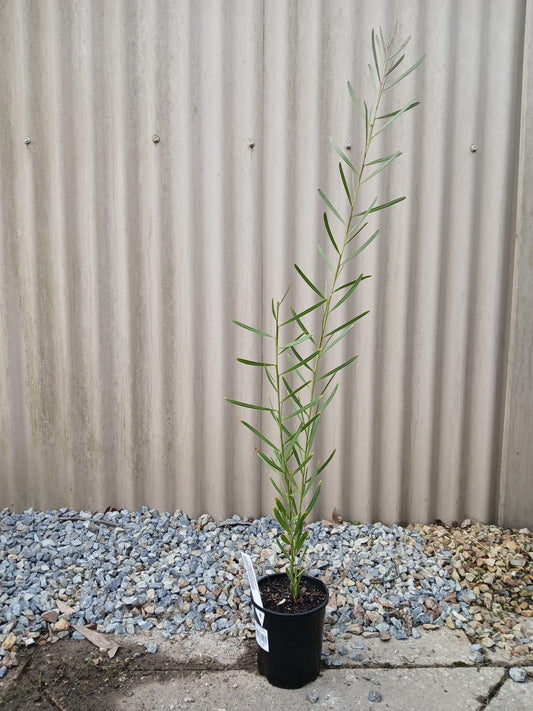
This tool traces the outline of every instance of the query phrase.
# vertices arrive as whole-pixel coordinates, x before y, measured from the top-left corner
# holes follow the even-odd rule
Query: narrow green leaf
[[[271,483],[275,489],[280,495],[282,498],[284,495],[279,486],[275,480],[271,475],[269,478]]]
[[[331,402],[333,399],[338,389],[339,385],[338,383],[337,383],[327,399],[324,404],[322,411],[326,411],[325,410]]]
[[[280,498],[276,497],[275,498],[275,505],[285,518],[289,517],[288,516],[287,508],[286,507]]]
[[[350,325],[356,322],[370,312],[368,310],[364,312],[353,318],[342,325],[335,328],[328,333],[326,337],[328,337],[346,328]],[[324,377],[326,376],[321,376]]]
[[[317,475],[318,475],[326,468],[333,458],[336,452],[336,449],[332,451],[332,452],[329,456],[325,461],[325,462],[319,465],[315,473]]]
[[[278,304],[278,307],[283,303],[289,292],[291,288],[291,284],[290,283]]]
[[[340,253],[330,228],[326,212],[323,213],[323,214],[325,226],[329,237],[332,244],[336,252],[340,255]]]
[[[227,397],[225,397],[225,400],[235,405],[251,409],[263,411],[272,411],[272,408],[253,404],[235,400]]]
[[[355,235],[363,229],[364,225],[360,229],[360,227],[364,222],[366,218],[372,211],[377,201],[377,197],[375,197],[369,207],[363,212],[355,216],[360,217],[359,221],[350,229],[348,236],[349,240],[351,241]]]
[[[368,63],[368,67],[372,84],[373,89],[375,94],[379,93],[378,92],[377,85],[375,75],[373,67],[369,64]]]
[[[246,427],[254,434],[267,444],[270,448],[277,452],[279,451],[275,444],[274,444],[264,435],[258,430],[246,421],[242,420],[241,419],[241,423]]]
[[[319,419],[322,413],[323,412],[319,411],[315,415],[305,422],[301,423],[297,429],[288,442],[288,443],[292,443],[296,441],[301,434],[310,427]]]
[[[403,115],[407,111],[411,108],[417,104],[413,101],[409,102],[405,107],[398,111],[391,117],[381,126],[379,130],[374,133],[374,137],[376,137],[381,133],[386,130],[387,127]]]
[[[345,244],[349,244],[367,227],[368,223],[365,222],[361,225],[359,221],[354,229],[354,231],[350,231],[347,239]],[[344,267],[345,263],[349,261],[349,259],[345,259],[342,266]]]
[[[326,265],[330,270],[331,271],[333,271],[333,267],[328,259],[321,246],[318,243],[317,248],[321,257]]]
[[[358,213],[357,216],[366,215],[370,212],[371,213],[381,210],[405,200],[405,196],[400,197],[385,203],[381,204],[377,206],[373,207],[368,211],[364,213]]]
[[[236,360],[241,363],[247,365],[255,366],[258,367],[275,366],[275,364],[273,363],[260,362],[246,359],[242,358],[237,358]]]
[[[309,331],[304,324],[299,318],[298,315],[292,306],[290,310],[296,322],[299,326],[304,334],[306,334],[313,345],[315,345],[315,341],[313,337],[313,334],[309,332]]]
[[[320,481],[317,486],[309,503],[306,509],[305,516],[306,518],[310,514],[314,506],[315,505],[321,490],[322,482]]]
[[[309,475],[305,482],[305,484],[303,490],[303,496],[304,498],[308,496],[310,490],[317,485],[316,480],[317,480],[316,471],[316,470],[310,475]]]
[[[370,130],[370,126],[369,113],[368,108],[366,102],[364,102],[365,116],[365,124],[366,142],[368,145]]]
[[[352,197],[351,196],[351,192],[348,186],[348,185],[342,164],[342,163],[339,162],[338,166],[343,186],[349,202],[351,204]]]
[[[287,464],[281,451],[277,449],[274,453],[278,463],[281,468],[282,468],[284,472],[287,465]]]
[[[359,274],[361,275],[355,280],[353,280],[342,285],[336,288],[333,293],[336,293],[346,288],[348,288],[352,286],[352,284],[362,281],[366,279],[370,278],[370,275]]]
[[[274,377],[270,370],[270,368],[266,367],[265,368],[265,372],[270,383],[274,390],[278,389],[277,388],[276,382]]]
[[[271,413],[272,418],[274,421],[277,427],[279,427],[279,415],[276,410],[273,409]]]
[[[324,353],[325,353],[331,349],[349,333],[353,328],[354,324],[352,324],[349,326],[343,331],[340,334],[333,342],[329,343],[328,344],[324,349]]]
[[[384,91],[385,91],[391,88],[401,81],[415,70],[421,63],[425,57],[424,55],[418,59],[412,66],[401,75],[392,82],[384,87]]]
[[[332,374],[322,389],[320,395],[323,397],[328,390],[331,384],[334,380],[335,378],[335,374]]]
[[[349,167],[354,173],[357,173],[356,169],[346,155],[334,140],[334,139],[330,137],[330,141],[335,150],[341,158]]]
[[[384,78],[386,78],[401,64],[405,57],[404,53],[384,75]]]
[[[295,370],[305,365],[316,358],[321,351],[321,349],[318,349],[308,356],[302,359],[298,362],[292,365],[281,373],[282,376],[286,375],[286,374]]]
[[[291,418],[299,415],[311,409],[319,402],[320,398],[315,398],[314,400],[302,406],[288,415],[282,418],[285,421]]]
[[[357,359],[358,356],[353,356],[338,366],[334,368],[327,373],[320,377],[319,380],[326,378],[333,374],[336,374],[341,370],[345,368]]]
[[[316,433],[320,418],[323,412],[323,408],[315,413],[305,424],[302,430],[310,430],[306,437],[306,443],[307,451],[313,447],[314,438]],[[327,386],[321,391],[320,397],[322,397],[327,390]],[[317,378],[318,381],[321,378]]]
[[[325,297],[316,286],[305,274],[300,268],[297,264],[294,264],[295,269],[300,276],[305,282],[321,299],[325,299]]]
[[[374,59],[375,66],[377,74],[379,81],[381,81],[381,77],[379,69],[379,65],[377,56],[376,47],[376,42],[374,30],[372,30],[372,48]]]
[[[362,274],[354,281],[348,290],[331,309],[331,313],[345,302],[351,295],[355,290],[362,280],[363,276]]]
[[[390,60],[394,60],[396,56],[402,52],[407,46],[410,41],[411,37],[410,35],[390,57]]]
[[[290,546],[290,542],[286,534],[282,534],[279,539],[289,547],[289,550],[285,550],[283,548],[280,544],[281,549],[286,558],[290,558],[290,552],[289,554]],[[288,528],[288,524],[284,527]]]
[[[284,454],[285,462],[289,462],[292,456],[296,456],[297,452],[302,449],[299,445],[298,438],[301,434],[298,434],[298,437],[292,436],[285,440],[284,445]]]
[[[394,154],[390,154],[366,163],[365,162],[365,167],[382,163],[386,162],[393,158],[399,156],[397,155],[401,155],[401,153],[396,153]]]
[[[244,329],[248,330],[264,337],[274,338],[275,337],[268,333],[255,328],[238,321],[234,320],[233,319],[233,323]]]
[[[297,474],[302,470],[303,470],[308,463],[313,459],[314,455],[312,452],[311,454],[306,457],[299,465],[297,469],[296,469],[294,473]]]
[[[377,42],[382,64],[385,64],[386,59],[386,55],[385,44],[383,33],[381,27],[379,27],[379,38],[377,38],[378,42]]]
[[[394,111],[377,117],[377,120],[380,120],[388,118],[394,116],[396,116],[403,109],[399,109],[399,110]],[[413,101],[406,107],[404,111],[408,111],[415,107],[419,105],[420,101]]]
[[[295,314],[289,319],[281,324],[280,323],[280,327],[285,326],[295,321],[302,320],[300,319],[315,310],[321,306],[325,303],[326,299],[322,299],[321,301],[317,302],[312,306],[297,314]],[[267,365],[272,365],[271,363]]]
[[[308,536],[309,532],[308,530],[304,530],[298,537],[296,541],[295,547],[297,551],[301,550]]]
[[[357,98],[352,87],[350,82],[348,80],[347,84],[350,95],[353,103],[355,107],[362,117],[363,119],[365,118],[365,114],[362,107]]]
[[[276,519],[283,529],[288,529],[289,527],[288,523],[286,519],[277,507],[273,507],[273,512]],[[279,537],[287,544],[289,544],[288,540],[283,535]]]
[[[337,218],[343,224],[345,224],[344,220],[336,209],[332,204],[327,197],[319,187],[318,191],[320,195],[326,204]]]
[[[397,153],[389,157],[387,161],[382,161],[378,167],[369,175],[362,180],[361,183],[362,184],[368,181],[378,174],[386,168],[398,157],[403,154],[401,152],[397,152]]]
[[[286,380],[287,379],[283,378],[284,385],[288,394],[282,399],[282,403],[291,398],[295,403],[296,402],[298,406],[302,405],[297,397],[297,393],[301,391],[304,388],[308,386],[312,383],[312,378],[303,383],[297,388],[292,388]]]
[[[288,353],[288,357],[292,364],[296,364],[298,365],[302,364],[305,359],[296,349],[295,347],[291,347],[291,351],[294,356],[295,356],[297,360],[293,360],[292,358]],[[311,371],[312,371],[312,367],[307,363],[306,362],[306,367]]]
[[[379,232],[379,229],[373,233],[369,239],[354,252],[349,255],[346,259],[346,263],[347,262],[359,255],[371,242],[375,239]],[[367,276],[363,277],[366,278],[370,278]]]
[[[302,364],[302,357],[296,352],[292,349],[296,356],[298,360],[293,359],[290,353],[286,353],[290,364],[290,368],[289,372],[294,372],[303,384],[307,378],[300,372],[300,368]],[[305,368],[311,372],[312,372],[312,368],[308,364],[304,363]],[[280,374],[283,375],[284,373]]]
[[[283,474],[283,469],[274,462],[274,460],[264,454],[261,450],[257,449],[257,453],[261,460],[266,464],[272,469],[282,474]]]
[[[312,339],[312,335],[308,332],[306,332],[293,341],[289,343],[283,345],[279,347],[279,353],[282,354],[287,350],[292,348],[302,343]]]

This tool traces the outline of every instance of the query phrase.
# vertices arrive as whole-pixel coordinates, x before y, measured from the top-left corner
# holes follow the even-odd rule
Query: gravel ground
[[[243,571],[241,552],[250,553],[258,576],[283,569],[276,548],[277,524],[268,516],[255,521],[237,517],[218,523],[206,515],[191,520],[183,512],[161,513],[144,507],[136,513],[125,510],[96,514],[66,510],[12,513],[7,509],[0,511],[0,677],[6,674],[18,646],[30,646],[52,636],[82,638],[87,630],[119,636],[157,628],[166,637],[208,630],[231,636],[253,636],[248,582]],[[432,630],[444,626],[463,629],[472,642],[472,661],[482,663],[486,651],[494,647],[507,657],[533,661],[533,644],[522,623],[533,615],[533,536],[527,529],[512,531],[465,521],[462,525],[399,526],[316,523],[310,524],[309,573],[323,579],[331,590],[327,609],[324,663],[340,667],[347,659],[364,662],[359,638],[378,637],[383,640],[417,638],[421,627]]]

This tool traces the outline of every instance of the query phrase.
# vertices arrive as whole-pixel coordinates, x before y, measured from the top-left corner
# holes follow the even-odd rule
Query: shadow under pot
[[[321,581],[306,575],[302,576],[298,603],[293,602],[288,575],[284,573],[263,576],[258,581],[263,607],[253,601],[258,655],[258,671],[274,686],[288,689],[301,687],[317,678],[320,671],[325,610],[329,597],[328,587]]]

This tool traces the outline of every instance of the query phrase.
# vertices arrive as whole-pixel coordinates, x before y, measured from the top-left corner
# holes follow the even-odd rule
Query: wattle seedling
[[[355,109],[361,117],[364,128],[364,139],[359,161],[353,163],[334,141],[330,141],[340,158],[339,173],[346,199],[344,206],[336,208],[320,189],[320,195],[327,207],[323,215],[327,244],[318,248],[327,270],[326,286],[317,285],[296,263],[294,268],[309,290],[311,302],[297,309],[287,305],[288,288],[281,300],[271,300],[272,326],[266,331],[234,320],[238,326],[267,340],[265,352],[271,352],[271,359],[262,362],[238,357],[239,362],[262,370],[270,386],[270,395],[265,405],[225,398],[230,402],[241,407],[269,413],[274,425],[261,431],[247,421],[241,422],[263,442],[258,454],[271,472],[270,479],[275,490],[274,516],[283,530],[278,539],[279,546],[288,563],[286,570],[294,600],[298,600],[308,534],[305,524],[318,499],[322,483],[319,477],[335,455],[334,449],[322,463],[316,459],[313,447],[320,419],[340,387],[336,379],[340,371],[351,365],[358,356],[354,355],[334,366],[331,360],[335,346],[350,333],[356,322],[369,312],[347,314],[355,292],[368,276],[354,270],[355,259],[379,235],[377,229],[367,236],[371,215],[405,200],[405,195],[381,203],[377,197],[363,210],[359,204],[361,188],[400,156],[400,152],[374,157],[372,151],[375,139],[401,116],[419,103],[412,99],[401,108],[391,111],[383,110],[384,95],[417,68],[423,57],[403,72],[404,51],[410,39],[396,47],[394,40],[385,42],[381,31],[372,33],[373,64],[368,66],[374,92],[373,103],[359,102],[349,82],[348,89]]]

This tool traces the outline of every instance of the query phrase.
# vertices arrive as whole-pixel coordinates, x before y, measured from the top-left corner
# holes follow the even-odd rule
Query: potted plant
[[[392,40],[386,42],[381,31],[372,33],[373,64],[368,65],[374,92],[373,104],[359,102],[350,84],[348,89],[356,111],[360,114],[364,128],[364,139],[358,162],[353,161],[332,139],[332,145],[340,158],[338,169],[346,200],[344,209],[336,208],[323,192],[318,190],[327,208],[323,215],[327,247],[318,247],[327,270],[326,286],[317,285],[297,264],[295,272],[309,290],[310,302],[297,309],[288,305],[289,288],[280,300],[271,300],[272,324],[266,331],[234,320],[236,325],[262,338],[270,355],[264,362],[239,357],[238,362],[262,370],[271,393],[266,402],[254,403],[226,398],[233,404],[268,415],[261,430],[246,420],[241,423],[262,441],[257,453],[268,469],[275,494],[273,514],[282,530],[277,542],[287,562],[285,572],[260,578],[257,594],[253,595],[257,633],[259,670],[274,686],[297,688],[315,679],[319,673],[325,605],[328,600],[328,589],[322,582],[304,574],[308,532],[305,525],[320,495],[321,475],[335,454],[335,449],[321,462],[315,457],[314,445],[320,420],[338,390],[337,375],[355,361],[356,355],[336,364],[331,359],[336,345],[350,333],[356,323],[366,314],[347,311],[357,289],[368,276],[353,271],[355,259],[375,238],[380,230],[367,231],[370,215],[402,201],[404,196],[380,203],[376,197],[365,209],[360,206],[362,187],[400,156],[400,152],[382,156],[371,153],[375,139],[403,114],[419,103],[413,99],[399,109],[390,111],[383,107],[385,94],[419,65],[423,57],[404,71],[402,65],[408,40],[398,45]]]

